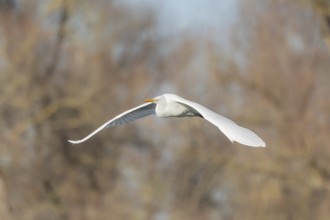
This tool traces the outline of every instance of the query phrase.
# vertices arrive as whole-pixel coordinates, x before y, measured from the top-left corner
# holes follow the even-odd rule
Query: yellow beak
[[[144,102],[155,102],[157,100],[153,99],[146,99],[148,100],[144,100]]]

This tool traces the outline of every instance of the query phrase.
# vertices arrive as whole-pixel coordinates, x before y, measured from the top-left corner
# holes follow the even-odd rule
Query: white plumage
[[[197,103],[185,99],[174,94],[165,94],[148,100],[143,104],[136,107],[125,112],[106,122],[90,134],[80,140],[69,140],[70,143],[76,144],[81,143],[92,137],[101,130],[107,127],[111,127],[128,123],[137,119],[145,117],[152,114],[156,114],[159,118],[174,117],[201,117],[218,127],[231,142],[237,142],[244,145],[254,147],[265,147],[266,145],[262,139],[252,131],[246,128],[240,126],[231,120],[221,115],[216,113],[205,107]]]

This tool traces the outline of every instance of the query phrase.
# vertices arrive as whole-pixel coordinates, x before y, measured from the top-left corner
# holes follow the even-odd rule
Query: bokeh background
[[[176,1],[138,0],[0,0],[0,215],[2,220],[94,220],[117,219],[151,220],[248,219],[286,219],[291,220],[330,219],[330,148],[329,144],[330,124],[330,0],[189,0]],[[153,116],[128,125],[105,130],[90,140],[77,146],[70,145],[66,139],[79,139],[113,116],[150,98],[166,92],[175,93],[204,105],[255,131],[267,142],[267,148],[250,148],[231,143],[213,126],[200,119],[158,119]]]

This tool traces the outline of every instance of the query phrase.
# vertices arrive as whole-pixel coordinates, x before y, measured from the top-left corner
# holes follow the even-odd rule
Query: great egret
[[[137,119],[145,117],[154,114],[161,118],[174,117],[202,117],[220,129],[231,142],[235,141],[241,144],[253,147],[264,147],[266,146],[265,142],[252,131],[246,128],[240,126],[231,120],[223,116],[218,114],[199,104],[185,99],[175,94],[164,94],[151,99],[145,100],[146,103],[143,104],[124,112],[105,123],[81,140],[69,140],[70,143],[74,144],[78,144],[83,142],[90,138],[100,131],[105,128],[112,127],[128,123]]]

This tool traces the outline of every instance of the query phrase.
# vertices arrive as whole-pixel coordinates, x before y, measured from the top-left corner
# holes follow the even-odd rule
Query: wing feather
[[[202,115],[204,119],[205,119],[220,129],[228,139],[232,142],[237,142],[241,144],[253,147],[265,147],[266,145],[264,141],[256,134],[252,131],[246,128],[240,126],[231,120],[221,115],[216,113],[205,107],[199,104],[185,99],[178,96],[173,97],[174,101],[189,107],[193,109],[197,112]]]
[[[145,103],[143,104],[138,106],[122,113],[110,120],[105,123],[98,128],[94,131],[82,139],[78,140],[69,140],[70,143],[74,144],[78,144],[83,142],[87,140],[103,129],[106,128],[112,127],[125,124],[130,122],[150,115],[155,114],[155,108],[156,104],[152,103]]]

